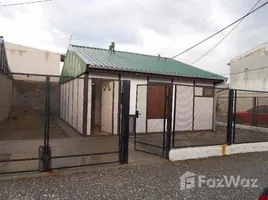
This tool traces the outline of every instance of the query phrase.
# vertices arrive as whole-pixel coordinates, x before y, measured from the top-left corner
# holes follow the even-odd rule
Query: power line
[[[4,4],[0,5],[0,7],[5,7],[18,6],[22,5],[31,4],[42,3],[51,1],[53,0],[40,0],[38,1],[24,2],[9,4]]]
[[[185,37],[190,33],[197,28],[204,22],[212,16],[220,9],[227,4],[230,0],[226,0],[226,1],[213,12],[212,12],[206,17],[194,25],[189,31],[185,33],[180,37],[170,42],[172,43],[172,44],[179,41],[180,40]],[[171,46],[169,45],[166,46],[160,50],[158,54],[159,54],[165,50],[168,46]]]
[[[264,3],[255,9],[245,15],[237,20],[230,24],[224,28],[215,33],[203,40],[194,45],[183,51],[179,53],[172,57],[173,58],[175,58],[185,53],[199,45],[210,39],[216,35],[220,33],[230,27],[238,22],[242,19],[250,15],[258,10],[268,4],[268,1]]]
[[[226,35],[215,45],[204,54],[200,57],[191,63],[192,64],[193,64],[199,61],[200,60],[208,54],[213,50],[219,45],[237,28],[242,22],[245,18],[245,17],[239,21]],[[251,8],[249,12],[250,12],[258,5],[261,0],[258,0],[252,8]]]

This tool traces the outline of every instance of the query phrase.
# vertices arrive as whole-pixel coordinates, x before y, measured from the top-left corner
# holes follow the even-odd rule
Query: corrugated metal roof
[[[166,58],[155,56],[127,52],[117,51],[113,54],[107,49],[80,46],[74,45],[69,46],[69,51],[74,51],[78,56],[82,58],[84,62],[90,65],[95,68],[104,69],[109,69],[127,71],[158,74],[178,76],[189,77],[193,77],[215,79],[223,80],[227,78],[222,76],[206,71],[184,63],[178,61],[170,58]]]

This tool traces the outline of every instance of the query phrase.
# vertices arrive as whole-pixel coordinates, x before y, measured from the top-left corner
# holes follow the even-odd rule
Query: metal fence
[[[129,81],[111,80],[94,78],[89,78],[87,74],[75,78],[40,75],[26,74],[19,74],[11,73],[13,78],[0,76],[0,82],[6,86],[0,89],[1,100],[0,109],[6,112],[1,112],[0,125],[0,174],[4,174],[39,171],[47,171],[68,168],[107,164],[118,163],[127,163],[128,144],[128,128],[128,123],[122,124],[125,120],[129,120],[129,116],[122,111],[129,112],[126,108],[129,104]]]
[[[1,106],[5,107],[6,116],[1,118],[0,125],[0,173],[3,174],[11,172],[16,173],[21,172],[39,171],[39,160],[38,147],[44,145],[45,112],[45,105],[46,99],[45,95],[46,85],[46,76],[27,75],[13,74],[13,79],[9,79],[9,82],[5,82],[5,88],[1,88],[6,92],[1,95],[1,99],[6,99]],[[5,74],[1,74],[1,81],[7,80],[2,77]]]
[[[172,147],[175,148],[187,147],[204,146],[213,145],[226,144],[226,127],[220,125],[216,123],[218,118],[225,119],[225,110],[227,113],[228,107],[223,104],[220,109],[217,105],[218,101],[218,98],[216,94],[216,89],[214,86],[198,85],[196,84],[192,85],[174,84],[174,94],[173,117],[173,128]]]
[[[233,127],[232,131],[233,137],[233,143],[237,143],[260,142],[267,142],[268,140],[268,92],[249,91],[243,90],[234,90],[234,99],[232,119],[233,123],[232,122]]]
[[[167,157],[168,151],[167,147],[171,145],[166,144],[170,141],[167,136],[170,131],[168,125],[169,120],[170,122],[172,103],[172,85],[165,84],[151,83],[152,84],[137,85],[136,100],[136,125],[134,137],[134,149],[140,151],[159,156]]]

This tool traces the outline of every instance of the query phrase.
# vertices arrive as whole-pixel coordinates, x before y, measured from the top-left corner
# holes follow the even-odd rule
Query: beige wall
[[[12,93],[12,81],[9,77],[4,74],[0,74],[0,121],[2,121],[6,119],[8,117],[11,105]]]
[[[20,45],[7,42],[5,42],[7,57],[9,65],[10,68],[12,72],[17,73],[28,73],[37,74],[56,75],[60,75],[60,54],[43,50],[33,48]]]

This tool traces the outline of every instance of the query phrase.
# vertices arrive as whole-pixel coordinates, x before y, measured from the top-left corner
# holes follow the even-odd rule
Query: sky
[[[72,35],[71,43],[79,45],[108,48],[111,42],[115,41],[115,50],[127,51],[155,55],[159,54],[164,57],[171,57],[177,54],[224,27],[247,13],[258,0],[135,0],[53,0],[49,2],[19,6],[5,7],[0,7],[0,35],[3,35],[6,41],[62,53],[66,53]],[[228,62],[237,56],[268,41],[268,28],[267,24],[268,12],[268,5],[261,9],[244,20],[230,36],[214,50],[202,59],[194,64],[194,66],[219,74],[229,73],[229,69]],[[190,64],[215,45],[232,27],[199,46],[176,58],[177,60]],[[14,3],[32,1],[30,0],[0,0],[0,5]],[[261,0],[260,5],[267,0]],[[206,20],[200,23],[205,18]]]

